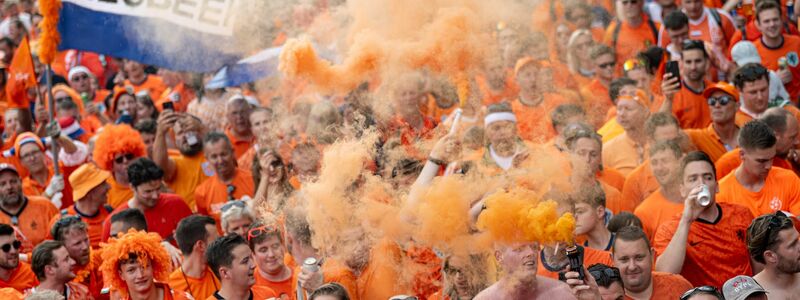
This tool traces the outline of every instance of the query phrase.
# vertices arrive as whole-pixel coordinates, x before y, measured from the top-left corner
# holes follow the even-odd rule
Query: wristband
[[[428,157],[428,159],[427,160],[437,165],[442,166],[449,164],[443,160],[439,159],[431,158],[433,157]]]

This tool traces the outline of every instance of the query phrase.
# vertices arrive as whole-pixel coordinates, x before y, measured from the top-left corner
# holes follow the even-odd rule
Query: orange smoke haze
[[[573,239],[573,233],[575,226],[575,220],[570,212],[558,217],[557,203],[551,200],[539,201],[540,196],[531,190],[516,188],[509,191],[501,191],[491,195],[485,199],[486,208],[480,216],[477,224],[478,228],[488,233],[495,242],[505,243],[526,242],[537,242],[541,243],[564,242],[571,243]]]

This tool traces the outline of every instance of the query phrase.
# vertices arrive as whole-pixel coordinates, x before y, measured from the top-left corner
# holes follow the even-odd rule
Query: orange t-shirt
[[[746,239],[747,229],[753,219],[753,215],[744,207],[737,205],[719,202],[720,214],[716,220],[712,222],[699,219],[691,223],[688,238],[685,259],[680,274],[695,286],[709,285],[719,287],[723,285],[728,279],[738,275],[745,275],[752,276],[749,253],[747,248]],[[664,252],[678,227],[681,216],[674,216],[673,218],[660,226],[653,240],[653,247],[659,256]]]
[[[26,201],[18,215],[14,216],[8,214],[4,211],[0,209],[0,223],[9,224],[13,226],[20,231],[21,235],[22,248],[20,249],[20,253],[30,253],[36,245],[45,240],[50,230],[48,226],[52,217],[58,214],[58,209],[46,198],[34,196],[28,196]]]
[[[107,194],[107,203],[114,208],[119,207],[123,203],[133,198],[134,194],[132,188],[121,185],[117,183],[117,182],[112,175],[105,181],[111,186]]]
[[[75,205],[70,206],[70,207],[63,209],[54,217],[50,221],[48,228],[52,228],[57,221],[62,218],[68,216],[78,215],[81,219],[88,227],[88,231],[91,247],[96,249],[99,247],[102,240],[103,223],[110,214],[110,210],[103,206],[101,206],[95,214],[91,216],[77,213]],[[50,235],[48,229],[48,238],[54,238]]]
[[[278,296],[273,290],[266,287],[260,286],[252,286],[250,289],[252,297],[251,299],[257,300],[266,299],[271,299]],[[213,294],[205,299],[208,300],[217,300],[217,296]]]
[[[696,92],[690,89],[686,84],[682,84],[680,90],[675,95],[673,100],[672,111],[673,115],[678,119],[681,128],[706,128],[711,122],[710,110],[707,104],[707,100],[703,95],[703,91]],[[706,81],[703,86],[711,86],[710,82]]]
[[[643,13],[641,25],[633,28],[629,23],[613,21],[606,30],[603,43],[615,49],[618,71],[622,69],[622,62],[633,57],[640,51],[644,50],[650,46],[657,46],[657,38],[659,25],[654,23],[655,28],[651,27],[649,23],[649,18]],[[615,28],[621,23],[616,41],[616,48],[614,41],[614,33],[617,29]]]
[[[612,186],[621,192],[624,186],[625,180],[625,176],[616,170],[608,167],[604,167],[602,171],[598,172],[596,178],[600,181]]]
[[[650,195],[660,188],[659,184],[652,172],[649,162],[648,160],[630,173],[626,179],[622,192],[622,197],[629,201],[631,201],[638,206]]]
[[[709,13],[704,11],[700,21],[689,20],[689,39],[705,41],[717,47],[726,54],[729,47],[729,40],[738,31],[730,18],[723,14],[719,13],[720,18],[719,23]],[[664,27],[662,27],[659,32],[660,38],[660,47],[665,48],[672,42]]]
[[[133,84],[130,80],[125,80],[125,85],[134,87],[134,94],[144,90],[148,91],[151,98],[154,102],[163,94],[167,87],[163,82],[162,78],[159,76],[151,74],[147,74],[145,81],[138,85]]]
[[[283,297],[285,295],[290,298],[295,296],[296,291],[292,289],[292,280],[294,277],[294,271],[291,276],[285,280],[278,282],[274,282],[267,279],[262,276],[258,267],[256,267],[255,274],[256,281],[255,286],[264,286],[274,290],[279,297]]]
[[[588,85],[584,86],[580,89],[580,94],[584,101],[584,108],[587,113],[587,120],[596,127],[602,126],[607,121],[606,118],[608,110],[614,106],[614,105],[610,98],[608,87],[604,86],[598,79],[593,79]]]
[[[615,138],[603,144],[602,160],[604,165],[615,169],[625,176],[629,174],[646,160],[646,152],[643,146],[640,153],[637,149],[637,145],[633,140],[629,138],[627,134],[623,133]]]
[[[741,165],[740,149],[738,148],[730,151],[726,153],[715,162],[716,171],[718,181],[732,172]],[[773,167],[779,167],[785,169],[792,170],[792,165],[787,161],[776,156],[773,159]]]
[[[243,156],[252,146],[255,140],[254,136],[249,139],[237,139],[229,127],[225,131],[226,136],[228,137],[232,145],[234,150],[234,154],[237,159]]]
[[[357,297],[357,288],[356,277],[349,269],[339,262],[332,259],[326,259],[321,268],[324,283],[336,282],[344,287],[351,299],[355,300],[360,299],[379,299],[377,298],[363,298]],[[301,272],[301,265],[294,268],[291,280],[291,295],[294,300],[297,288],[298,276]],[[306,293],[307,298],[309,293]]]
[[[671,300],[678,299],[687,291],[693,287],[691,283],[684,278],[683,276],[676,274],[657,272],[651,272],[651,278],[653,287],[650,300]],[[632,298],[625,296],[625,300],[632,300]]]
[[[511,103],[512,109],[517,119],[518,135],[525,140],[535,142],[544,142],[555,137],[556,133],[552,126],[549,114],[559,105],[570,102],[566,98],[558,94],[550,93],[544,93],[542,102],[535,106],[529,106],[524,104],[518,99]]]
[[[781,57],[787,57],[788,69],[791,71],[793,80],[784,85],[791,98],[792,103],[797,104],[800,96],[800,58],[798,58],[798,49],[800,49],[800,37],[792,35],[783,34],[784,40],[780,48],[772,49],[762,44],[762,39],[757,39],[754,43],[762,60],[762,65],[768,69],[773,71],[779,69],[778,60]]]
[[[705,153],[715,162],[719,160],[728,150],[725,145],[716,132],[712,124],[702,129],[688,129],[684,131],[696,147],[699,150]]]
[[[611,253],[608,251],[599,250],[587,247],[575,245],[583,249],[583,266],[590,266],[594,264],[604,264],[609,266],[613,266],[613,261],[611,258]],[[539,261],[537,265],[537,276],[542,276],[554,279],[559,279],[558,273],[566,270],[566,265],[564,270],[554,270],[546,265],[544,254],[544,249],[540,251],[539,257]]]
[[[220,285],[219,281],[213,273],[211,269],[207,267],[201,278],[197,278],[186,276],[180,268],[176,269],[169,275],[168,282],[169,287],[173,290],[173,294],[187,294],[192,297],[188,299],[206,299],[219,289]]]
[[[256,152],[255,146],[252,146],[240,157],[237,158],[237,163],[239,168],[246,170],[252,170],[252,167]]]
[[[623,198],[621,192],[614,187],[605,183],[605,182],[600,181],[601,187],[605,193],[606,203],[606,208],[610,210],[615,214],[625,211],[632,212],[636,207],[635,203]]]
[[[680,215],[684,208],[684,203],[676,203],[666,199],[661,190],[659,189],[644,200],[636,209],[634,213],[641,221],[643,226],[643,230],[647,235],[650,240],[652,240],[659,226],[667,221],[672,219],[675,215]]]
[[[185,112],[189,104],[196,96],[194,91],[186,86],[182,81],[173,88],[166,88],[162,95],[160,95],[160,99],[156,100],[155,106],[160,112],[163,107],[163,103],[170,101],[173,103],[174,110],[177,112]]]
[[[166,183],[168,187],[183,198],[192,211],[196,211],[195,191],[200,184],[209,177],[214,175],[214,171],[212,167],[206,160],[203,154],[200,153],[193,156],[185,156],[181,154],[170,155],[170,158],[174,161],[176,170],[173,179]]]
[[[611,118],[603,125],[597,131],[598,134],[602,136],[603,144],[622,134],[625,132],[623,127],[617,122],[615,118]]]
[[[759,216],[765,214],[772,213],[778,210],[786,211],[796,215],[800,214],[800,180],[794,172],[781,168],[773,166],[766,178],[764,185],[760,191],[754,192],[747,189],[740,184],[737,179],[733,171],[719,181],[719,186],[720,192],[718,196],[718,202],[736,204],[748,208],[753,216]]]
[[[222,182],[216,174],[204,181],[197,188],[195,192],[195,199],[197,207],[197,212],[201,214],[213,216],[219,225],[220,219],[221,207],[228,202],[228,190],[227,185]],[[230,184],[234,186],[234,190],[232,195],[234,199],[240,199],[245,196],[253,197],[255,192],[254,182],[250,171],[237,169],[233,178]]]
[[[24,294],[20,292],[13,288],[1,288],[0,291],[0,299],[13,300],[23,300],[25,296]]]
[[[370,256],[370,260],[368,264],[357,279],[358,288],[357,299],[367,300],[372,299],[389,299],[391,296],[404,294],[409,295],[413,293],[411,287],[404,283],[398,267],[401,263],[402,259],[402,250],[393,242],[385,240],[373,247]]]
[[[0,280],[0,288],[13,288],[20,292],[24,293],[28,289],[38,286],[39,283],[35,275],[32,270],[30,265],[24,262],[19,262],[18,267],[11,272],[10,276],[8,281]]]

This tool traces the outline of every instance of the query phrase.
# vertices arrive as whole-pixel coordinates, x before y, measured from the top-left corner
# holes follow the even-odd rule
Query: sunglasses
[[[718,103],[722,106],[724,106],[733,101],[734,101],[733,97],[732,97],[728,95],[722,95],[724,96],[714,97],[710,97],[706,100],[709,106],[714,106]]]
[[[719,299],[724,299],[719,291],[716,287],[710,286],[701,286],[689,290],[683,294],[680,298],[680,300],[686,300],[693,296],[694,295],[700,293],[710,294],[715,296]]]
[[[18,250],[20,249],[22,244],[19,240],[15,240],[15,241],[0,246],[0,250],[1,250],[5,253],[6,253],[10,252],[12,247],[16,250]]]
[[[614,67],[616,64],[616,62],[612,62],[614,61],[602,64],[599,64],[599,68],[604,69],[611,67]]]
[[[624,71],[627,72],[640,67],[644,67],[645,66],[643,61],[638,59],[629,59],[624,62],[623,67]]]
[[[220,209],[223,213],[230,209],[234,207],[244,208],[246,204],[244,201],[233,200],[228,202],[224,205]],[[229,188],[229,194],[233,194],[231,193]],[[231,187],[233,186],[228,186]]]
[[[70,101],[72,100],[71,97],[67,96],[65,97],[59,97],[55,98],[56,103],[62,103],[60,102]]]
[[[274,226],[271,226],[263,225],[258,227],[250,229],[248,232],[247,236],[247,240],[249,241],[262,235],[269,233],[277,233],[278,229]]]
[[[72,77],[72,81],[76,81],[85,80],[89,78],[88,75],[82,74],[84,75],[80,75],[78,76]]]
[[[607,268],[589,270],[589,272],[598,284],[602,286],[606,286],[612,282],[620,280],[621,276],[618,269],[606,267]]]
[[[51,229],[51,236],[57,240],[59,240],[59,235],[58,237],[59,232],[62,228],[66,227],[75,223],[81,222],[80,216],[76,215],[70,215],[59,219],[53,226]]]
[[[134,159],[135,157],[136,156],[130,153],[128,153],[115,158],[114,161],[119,164],[120,164],[126,161],[130,161]]]
[[[638,0],[630,0],[626,1],[621,1],[622,5],[634,5],[638,3]]]

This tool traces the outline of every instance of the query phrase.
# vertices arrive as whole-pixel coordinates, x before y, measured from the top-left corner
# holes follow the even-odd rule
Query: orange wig
[[[108,243],[101,243],[102,255],[101,253],[102,262],[100,266],[100,270],[103,275],[105,285],[110,287],[120,293],[122,298],[126,298],[128,293],[127,285],[123,279],[119,276],[119,264],[129,259],[131,254],[135,254],[139,262],[144,266],[151,265],[153,269],[153,275],[156,282],[166,282],[169,276],[171,269],[171,261],[168,254],[161,244],[161,237],[155,233],[151,233],[130,229],[128,232],[117,238],[110,238]]]
[[[138,158],[146,155],[146,147],[139,133],[128,125],[122,124],[118,125],[107,125],[97,136],[93,153],[93,159],[99,167],[110,172],[113,166],[113,161],[116,155],[129,153]]]

